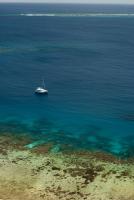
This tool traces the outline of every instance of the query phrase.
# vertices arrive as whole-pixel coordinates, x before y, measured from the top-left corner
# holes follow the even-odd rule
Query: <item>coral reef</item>
[[[134,162],[133,158],[123,160],[110,154],[102,152],[80,151],[58,152],[50,151],[56,148],[52,143],[42,144],[32,149],[26,148],[26,144],[32,142],[30,137],[24,137],[23,133],[18,136],[4,133],[0,137],[0,199],[3,200],[7,199],[10,200],[24,200],[22,199],[33,200],[35,199],[40,200],[85,200],[134,200],[134,192],[133,188],[134,184]]]

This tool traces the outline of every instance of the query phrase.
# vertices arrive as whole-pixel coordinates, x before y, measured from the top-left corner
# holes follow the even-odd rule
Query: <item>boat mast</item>
[[[45,89],[45,82],[43,78],[43,86]]]

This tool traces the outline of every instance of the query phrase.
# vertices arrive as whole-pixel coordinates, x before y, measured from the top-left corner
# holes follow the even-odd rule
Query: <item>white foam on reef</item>
[[[47,142],[43,140],[40,140],[36,141],[32,143],[25,145],[26,148],[31,149],[35,147],[46,143]]]
[[[27,14],[19,14],[22,16],[30,16],[28,17],[36,16],[40,16],[38,17],[43,16],[47,16],[52,17],[57,15],[53,14],[46,14],[48,13],[44,14],[37,14],[39,13],[35,14],[29,13]]]
[[[34,17],[32,16],[39,17],[43,17],[41,16],[48,17],[134,17],[134,13],[31,13],[23,14],[24,13],[20,14],[21,16]]]

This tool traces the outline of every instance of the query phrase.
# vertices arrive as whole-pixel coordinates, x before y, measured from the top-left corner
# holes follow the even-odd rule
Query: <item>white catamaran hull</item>
[[[48,92],[49,91],[43,88],[40,88],[40,87],[36,89],[35,92],[37,94],[47,94]]]

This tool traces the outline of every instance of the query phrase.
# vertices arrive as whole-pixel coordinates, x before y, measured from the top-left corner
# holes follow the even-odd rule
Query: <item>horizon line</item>
[[[134,5],[134,3],[92,3],[84,2],[86,3],[82,2],[83,3],[77,2],[62,2],[64,3],[60,2],[30,2],[26,1],[28,2],[21,1],[23,2],[18,2],[12,1],[14,2],[0,2],[0,4],[65,4],[70,5],[68,4],[80,5],[78,4],[83,5]]]

